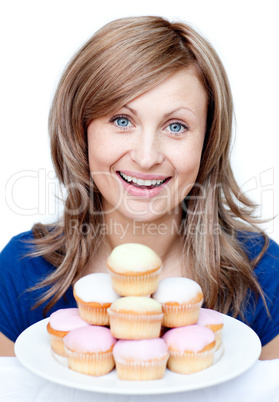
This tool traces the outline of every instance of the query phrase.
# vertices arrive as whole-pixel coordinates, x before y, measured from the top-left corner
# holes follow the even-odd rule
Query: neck
[[[179,247],[180,243],[179,227],[180,223],[180,218],[179,214],[170,214],[162,218],[150,222],[146,222],[124,219],[116,214],[112,216],[108,214],[104,216],[106,235],[106,247],[110,250],[121,244],[128,243],[140,243],[151,247],[163,260],[170,254]]]

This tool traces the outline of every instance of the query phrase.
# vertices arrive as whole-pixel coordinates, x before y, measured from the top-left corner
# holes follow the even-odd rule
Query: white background
[[[0,249],[17,233],[30,229],[34,222],[55,222],[61,204],[54,198],[59,191],[50,159],[47,125],[49,107],[59,78],[67,62],[78,49],[99,27],[116,18],[137,15],[158,15],[187,22],[197,28],[214,46],[222,59],[229,76],[235,103],[236,130],[232,159],[233,170],[240,186],[256,202],[262,204],[258,211],[259,217],[270,218],[279,213],[279,192],[278,179],[279,175],[278,146],[279,67],[278,46],[279,32],[277,0],[175,0],[159,1],[153,0],[105,1],[83,0],[0,0],[0,37],[1,43],[0,82],[1,116],[0,157],[1,163],[0,204],[1,216]],[[279,243],[279,217],[264,226],[269,235]]]

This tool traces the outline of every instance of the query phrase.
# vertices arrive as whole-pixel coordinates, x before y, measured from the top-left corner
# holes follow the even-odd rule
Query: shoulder
[[[260,233],[248,232],[249,231],[244,231],[238,233],[237,237],[240,242],[242,247],[250,260],[252,260],[258,256],[264,248],[265,244],[265,240],[264,236]],[[273,240],[271,238],[267,238],[268,246],[263,256],[265,258],[271,258],[276,260],[279,259],[279,245]]]
[[[275,241],[270,238],[266,238],[267,244],[265,250],[263,253],[262,252],[265,246],[265,238],[261,234],[255,233],[244,232],[239,235],[239,239],[242,245],[242,247],[247,255],[250,261],[256,260],[256,264],[254,270],[254,274],[265,292],[274,294],[275,289],[279,291],[279,245]],[[261,257],[258,258],[261,253],[262,253]]]
[[[279,334],[279,317],[278,313],[279,309],[279,245],[273,240],[268,238],[268,244],[261,258],[257,260],[254,270],[254,274],[257,279],[265,297],[265,301],[260,297],[256,297],[253,292],[249,292],[249,298],[246,304],[246,310],[244,313],[246,320],[259,336],[263,345],[272,340],[275,336]],[[251,261],[258,258],[265,245],[265,238],[260,234],[250,233],[244,232],[239,237],[243,248]],[[268,310],[267,313],[266,306]]]
[[[46,288],[33,288],[54,271],[56,268],[47,261],[41,256],[30,256],[34,248],[34,238],[31,230],[17,235],[13,237],[4,248],[0,254],[0,332],[13,341],[15,341],[18,335],[26,328],[36,322],[44,318],[43,310],[47,302],[34,309],[35,303],[41,298]],[[65,294],[66,297],[60,299],[48,314],[60,308],[77,307],[70,287]]]
[[[11,238],[11,239],[7,244],[2,250],[0,256],[1,254],[1,257],[5,256],[14,252],[18,253],[22,252],[26,253],[28,245],[29,243],[30,247],[34,239],[33,235],[32,230],[28,230],[30,231],[23,232]]]
[[[28,281],[32,286],[33,276],[35,276],[34,280],[40,280],[43,276],[54,268],[51,264],[50,264],[42,257],[33,257],[30,255],[35,249],[34,242],[34,238],[31,230],[19,234],[13,237],[2,250],[0,254],[0,274],[1,280],[4,280],[5,276],[11,276],[15,279],[17,274],[21,274],[21,283]]]

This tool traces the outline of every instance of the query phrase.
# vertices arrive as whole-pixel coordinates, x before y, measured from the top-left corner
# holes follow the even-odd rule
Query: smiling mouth
[[[164,183],[170,179],[170,177],[160,180],[154,180],[156,179],[150,180],[145,180],[141,179],[131,176],[129,176],[119,171],[118,173],[119,175],[125,182],[138,188],[147,189],[152,189],[160,186]]]

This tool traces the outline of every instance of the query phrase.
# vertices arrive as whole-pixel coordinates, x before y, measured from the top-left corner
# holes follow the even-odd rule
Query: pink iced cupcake
[[[174,328],[165,333],[163,337],[167,344],[170,355],[168,362],[168,368],[172,371],[182,374],[190,374],[205,369],[213,364],[215,348],[215,334],[208,328],[196,324],[183,327]]]
[[[211,309],[201,308],[198,321],[197,324],[203,326],[204,326],[210,329],[214,332],[216,340],[216,350],[220,348],[221,342],[222,332],[224,324],[224,319],[222,314],[216,311]]]
[[[69,332],[65,337],[64,340],[65,349],[68,357],[68,365],[70,369],[85,374],[95,376],[99,376],[107,374],[113,369],[115,364],[112,352],[114,346],[117,340],[112,336],[109,328],[101,326],[86,326],[88,327],[79,328]]]
[[[168,358],[169,357],[168,348],[164,340],[160,338],[155,339],[133,340],[120,340],[114,345],[113,354],[115,361],[118,378],[121,380],[153,380],[162,378],[164,375]]]
[[[64,348],[64,344],[63,340],[65,336],[70,330],[90,325],[79,317],[79,313],[77,308],[70,308],[68,309],[61,309],[56,311],[50,315],[50,319],[47,325],[47,329],[49,336],[52,350],[57,354],[61,356],[66,357],[66,353]]]

